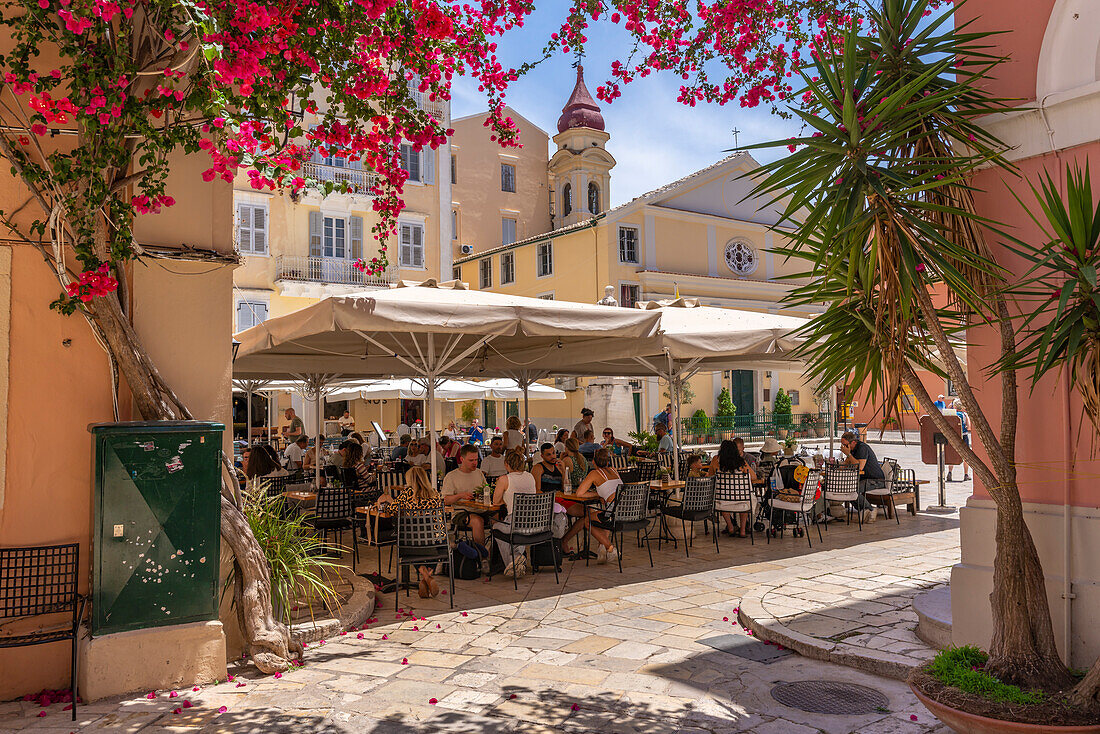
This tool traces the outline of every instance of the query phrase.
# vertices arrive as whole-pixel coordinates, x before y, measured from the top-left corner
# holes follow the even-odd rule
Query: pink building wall
[[[1066,163],[1090,164],[1094,174],[1100,173],[1100,4],[1094,0],[971,0],[960,6],[956,23],[973,20],[973,30],[1009,31],[990,40],[1008,58],[987,86],[996,95],[1017,100],[1018,110],[982,119],[982,125],[1011,147],[1006,157],[1018,167],[1019,176],[990,168],[976,177],[978,213],[1008,225],[1015,236],[1040,245],[1046,239],[1013,195],[1030,205],[1034,198],[1030,188],[1047,171],[1056,182],[1064,178]],[[1063,659],[1073,667],[1088,668],[1100,654],[1100,482],[1100,462],[1089,455],[1097,436],[1090,423],[1081,421],[1081,405],[1063,373],[1050,375],[1033,388],[1020,373],[1017,467],[1026,520],[1042,561],[1055,632]],[[953,643],[989,645],[995,508],[984,487],[975,482],[975,492],[960,513],[961,562],[952,569]],[[996,336],[990,328],[974,328],[968,335],[968,375],[996,431],[1000,415],[1000,381],[986,377],[985,370],[996,357]],[[990,241],[1000,261],[1019,276],[1027,267],[994,239]]]

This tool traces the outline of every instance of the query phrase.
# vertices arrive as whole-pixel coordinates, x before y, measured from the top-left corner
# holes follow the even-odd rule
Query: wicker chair
[[[447,520],[442,500],[430,508],[418,510],[399,510],[397,514],[396,537],[397,572],[400,579],[402,566],[411,566],[435,564],[442,562],[447,564],[450,584],[449,602],[452,609],[455,589]],[[400,588],[399,583],[395,592],[395,608],[397,607],[396,596]]]
[[[718,512],[737,512],[748,513],[750,517],[747,523],[750,537],[750,544],[754,545],[753,520],[752,516],[753,506],[757,499],[752,484],[750,475],[746,472],[720,472],[715,475],[715,534],[717,535],[721,526]]]
[[[596,526],[611,532],[613,542],[619,550],[619,557],[618,561],[620,573],[622,572],[623,538],[626,532],[645,531],[644,538],[651,565],[653,567],[652,553],[649,541],[649,532],[648,501],[650,490],[648,481],[621,485],[616,493],[607,523],[598,519],[593,522]],[[614,538],[617,533],[619,537],[619,543],[614,543]]]
[[[886,478],[885,487],[867,490],[865,494],[869,496],[883,497],[883,502],[888,502],[890,510],[899,526],[900,520],[895,499],[895,495],[909,494],[914,492],[916,485],[915,471],[911,469],[902,469],[894,459],[884,459],[881,465]]]
[[[800,500],[796,502],[792,501],[787,501],[773,497],[770,502],[771,524],[774,528],[774,514],[776,510],[793,512],[796,518],[795,527],[797,531],[799,518],[803,520],[803,525],[808,544],[812,547],[812,543],[809,536],[809,517],[815,503],[816,493],[820,483],[821,473],[811,469],[804,484]],[[818,525],[819,541],[823,542],[821,534],[820,525]],[[767,540],[770,544],[770,533]]]
[[[850,524],[853,503],[857,503],[859,496],[858,492],[859,472],[856,467],[832,467],[826,471],[823,495],[828,508],[828,502],[835,501],[845,503],[847,510],[847,522]],[[860,532],[862,529],[862,512],[856,512]]]
[[[493,537],[503,541],[511,547],[514,559],[516,546],[525,546],[530,547],[546,543],[553,544],[552,524],[553,518],[554,493],[549,491],[534,494],[524,493],[514,495],[512,512],[507,516],[511,526],[507,532],[496,529],[492,532]],[[514,587],[518,590],[517,573],[513,562],[513,577]],[[557,563],[554,563],[555,583],[559,583]]]
[[[686,555],[690,558],[689,547],[691,541],[687,537],[686,525],[689,521],[694,526],[695,522],[708,520],[714,518],[715,508],[715,491],[716,477],[707,478],[687,478],[681,501],[675,504],[666,504],[661,513],[667,517],[677,518],[681,520]],[[714,532],[715,551],[718,552],[718,533]],[[658,540],[658,548],[661,549],[661,537],[659,533]]]

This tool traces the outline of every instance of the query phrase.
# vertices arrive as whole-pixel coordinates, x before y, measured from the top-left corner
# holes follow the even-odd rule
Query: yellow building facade
[[[784,242],[772,229],[780,217],[774,208],[747,197],[756,163],[747,153],[736,154],[620,206],[608,208],[616,160],[606,148],[612,138],[578,68],[576,81],[552,136],[510,107],[506,111],[520,130],[521,148],[502,148],[488,137],[485,113],[450,120],[448,107],[439,104],[430,111],[456,131],[447,144],[435,151],[403,149],[402,160],[411,177],[405,188],[406,209],[400,217],[400,241],[389,245],[390,266],[382,276],[366,277],[351,264],[378,248],[369,231],[373,221],[369,197],[358,194],[302,197],[254,192],[242,176],[234,190],[242,265],[234,275],[237,329],[295,310],[326,296],[385,287],[400,279],[457,278],[476,288],[528,296],[593,303],[610,294],[623,307],[639,301],[688,296],[708,305],[801,315],[778,305],[792,285],[780,278],[796,270],[778,251]],[[720,389],[729,387],[740,415],[769,409],[779,387],[792,393],[795,413],[817,411],[810,392],[798,373],[740,370],[696,375],[690,383],[695,398],[681,408],[685,417],[698,408],[712,416]],[[585,380],[558,380],[569,392],[569,400],[531,403],[531,418],[542,428],[573,425],[584,402]],[[424,415],[414,400],[368,404],[356,400],[347,406],[361,427],[376,419],[388,430]],[[633,381],[635,426],[649,427],[650,417],[663,410],[665,387],[651,379]],[[310,164],[315,177],[366,186],[370,173],[318,158]],[[475,412],[484,425],[501,426],[517,406],[479,401]],[[436,415],[443,423],[461,420],[461,405],[443,405]]]

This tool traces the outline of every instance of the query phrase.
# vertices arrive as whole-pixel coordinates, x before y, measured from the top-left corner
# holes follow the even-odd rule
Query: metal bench
[[[58,545],[0,548],[0,621],[72,612],[71,622],[20,634],[0,633],[0,648],[29,646],[67,640],[71,640],[71,669],[70,690],[72,698],[72,720],[76,721],[77,691],[77,637],[80,621],[84,613],[86,599],[78,593],[79,555],[79,543]]]

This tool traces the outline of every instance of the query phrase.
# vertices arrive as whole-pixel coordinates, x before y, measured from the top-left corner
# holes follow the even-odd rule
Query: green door
[[[483,400],[483,414],[484,418],[483,423],[484,427],[489,428],[495,428],[499,427],[497,423],[496,406],[496,400]]]
[[[640,432],[642,429],[641,393],[636,391],[633,394],[633,403],[635,422],[635,428],[636,432]]]
[[[220,561],[220,495],[222,425],[195,421],[96,424],[90,427],[95,443],[95,499],[92,625],[93,635],[218,618],[218,581]]]
[[[755,413],[754,371],[750,370],[732,370],[731,375],[731,397],[737,411],[737,416],[748,416]]]

